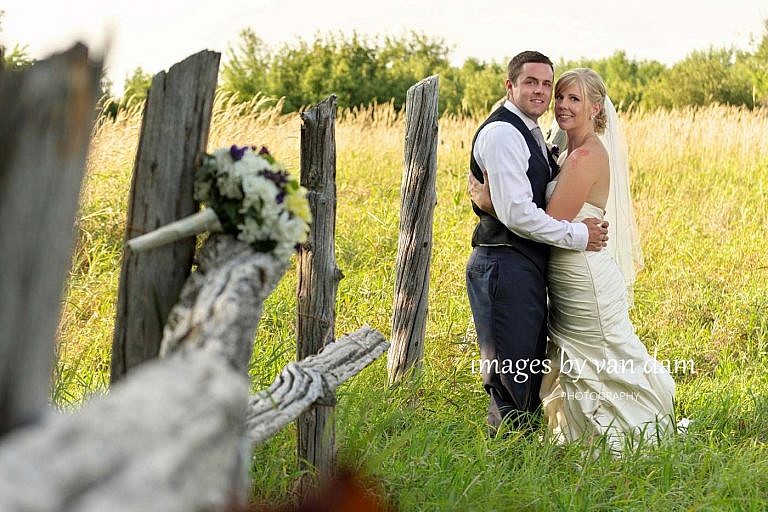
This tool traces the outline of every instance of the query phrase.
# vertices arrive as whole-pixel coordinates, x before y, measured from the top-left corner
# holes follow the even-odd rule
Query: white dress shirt
[[[588,242],[588,228],[583,222],[574,223],[554,219],[533,202],[533,192],[526,174],[531,153],[523,136],[511,123],[496,121],[486,125],[478,134],[473,151],[473,156],[481,168],[488,171],[488,175],[491,198],[498,218],[508,229],[519,236],[561,248],[576,250],[585,250]],[[537,126],[536,122],[527,117],[510,101],[506,100],[504,106],[523,120],[529,130]]]

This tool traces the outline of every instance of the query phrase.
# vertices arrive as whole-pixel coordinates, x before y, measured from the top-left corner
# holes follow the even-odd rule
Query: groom
[[[543,372],[548,371],[544,363],[547,338],[547,314],[546,271],[550,245],[573,250],[601,250],[605,245],[607,230],[597,218],[575,223],[556,220],[546,214],[545,187],[558,171],[557,165],[547,147],[537,120],[548,108],[552,96],[554,72],[551,60],[540,52],[526,51],[517,55],[509,62],[506,83],[507,97],[505,103],[490,115],[478,130],[473,140],[470,167],[475,178],[483,182],[483,169],[487,172],[495,216],[482,211],[473,203],[473,210],[480,218],[472,237],[473,250],[466,269],[467,288],[480,348],[483,384],[490,398],[488,422],[495,433],[504,420],[514,429],[529,427],[540,404],[539,391]]]

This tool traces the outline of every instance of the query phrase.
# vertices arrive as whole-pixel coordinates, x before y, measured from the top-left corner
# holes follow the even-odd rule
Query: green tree
[[[320,101],[331,93],[337,94],[339,106],[350,107],[368,104],[388,95],[380,81],[380,63],[377,56],[377,48],[367,40],[354,33],[347,38],[340,34],[317,35],[312,43],[301,41],[298,46],[290,47],[285,46],[273,61],[268,91],[275,96],[280,91],[297,91],[286,96],[286,108],[293,109]]]
[[[749,79],[740,72],[739,66],[735,66],[736,54],[735,50],[710,48],[706,51],[694,51],[660,76],[659,80],[649,85],[644,103],[648,107],[665,107],[700,106],[716,103],[732,105],[752,105],[752,92]]]
[[[129,109],[145,101],[152,81],[152,75],[144,71],[141,67],[137,67],[130,76],[125,79],[123,96],[120,102],[120,108],[124,108]]]
[[[465,80],[460,68],[450,67],[439,74],[439,98],[438,107],[440,114],[448,113],[459,114],[463,114],[462,107],[462,103],[466,89]]]
[[[315,91],[320,88],[325,77],[323,70],[327,65],[327,57],[322,55],[321,46],[316,40],[315,45],[316,49],[313,53],[306,41],[302,40],[295,46],[283,45],[278,53],[273,56],[272,63],[267,79],[266,95],[272,96],[274,91],[280,96],[285,98],[284,107],[285,111],[297,111],[303,106],[308,105],[321,99],[320,94]],[[324,94],[329,94],[335,91],[326,90]]]
[[[230,48],[222,73],[222,90],[245,102],[260,94],[269,97],[284,97],[284,110],[292,111],[321,100],[329,94],[336,93],[340,106],[351,107],[372,103],[393,101],[396,108],[401,108],[405,100],[407,88],[423,78],[436,73],[450,74],[451,67],[448,61],[449,49],[442,40],[415,33],[398,38],[386,37],[381,45],[377,40],[371,40],[356,33],[346,36],[340,33],[318,34],[309,42],[301,39],[292,44],[285,44],[275,51],[270,51],[251,29],[241,32],[238,44]],[[460,89],[457,74],[453,72],[452,91],[445,97],[458,104]]]
[[[507,77],[507,71],[506,66],[499,63],[478,63],[468,58],[462,67],[462,71],[466,74],[466,90],[462,102],[462,111],[472,114],[489,112],[493,105],[502,98],[506,96],[505,82]]]
[[[559,61],[554,69],[558,78],[565,70],[581,67],[588,67],[599,73],[605,82],[610,97],[618,110],[624,110],[643,103],[643,99],[649,85],[658,79],[666,70],[663,64],[656,61],[636,61],[628,58],[625,51],[617,51],[611,56],[600,60],[588,59],[583,59],[571,61]]]
[[[450,68],[449,57],[450,49],[441,38],[435,38],[415,32],[411,32],[403,37],[386,37],[379,53],[382,65],[385,69],[384,80],[389,98],[393,99],[396,108],[401,108],[405,102],[407,89],[415,83],[431,75],[444,73]]]
[[[450,49],[443,40],[414,32],[402,36],[371,40],[356,34],[316,34],[311,41],[300,40],[271,51],[251,29],[245,29],[235,47],[230,47],[223,69],[221,89],[240,101],[248,101],[255,97],[284,98],[284,111],[294,111],[321,100],[329,94],[336,93],[341,107],[352,107],[377,102],[392,102],[397,109],[402,108],[408,88],[423,78],[435,74],[440,74],[440,113],[485,114],[504,93],[505,65],[469,58],[459,68],[449,63]],[[592,67],[604,78],[610,95],[619,111],[638,106],[653,108],[718,103],[741,105],[768,104],[768,19],[765,32],[753,53],[714,48],[693,53],[670,68],[656,61],[631,59],[621,50],[604,59],[583,59],[557,62],[556,79],[564,70],[576,67]]]
[[[748,78],[750,84],[752,95],[752,106],[768,106],[768,18],[764,22],[764,31],[762,37],[759,41],[751,41],[756,45],[754,53],[742,52],[737,56],[737,60],[735,72]]]
[[[28,46],[16,44],[9,50],[0,42],[0,67],[10,69],[17,69],[29,66],[34,64],[35,60],[30,57],[28,53]],[[0,9],[0,35],[3,31],[2,26],[2,20],[5,15],[5,11]]]
[[[351,106],[362,105],[381,100],[388,101],[388,92],[384,89],[382,79],[382,68],[376,47],[354,32],[351,39],[347,40],[340,37],[336,38],[332,47],[333,53],[328,58],[331,68],[328,76],[327,87],[338,94],[341,104]],[[321,100],[324,95],[322,91],[318,91]]]
[[[248,28],[240,32],[240,38],[236,47],[229,46],[227,53],[227,58],[222,68],[221,74],[222,84],[221,88],[225,93],[237,95],[241,100],[248,100],[264,92],[267,85],[267,75],[270,68],[272,56],[269,50],[252,29]]]

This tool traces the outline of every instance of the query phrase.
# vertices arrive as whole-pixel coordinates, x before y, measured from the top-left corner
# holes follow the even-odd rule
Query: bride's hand
[[[490,195],[488,174],[486,170],[483,170],[483,177],[484,181],[482,183],[475,178],[471,171],[468,174],[468,191],[473,202],[482,210],[496,217],[496,213],[492,203]]]

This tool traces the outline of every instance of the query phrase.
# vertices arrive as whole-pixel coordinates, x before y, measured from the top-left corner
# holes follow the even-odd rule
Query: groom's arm
[[[517,235],[554,246],[575,250],[585,250],[590,234],[587,227],[584,223],[573,223],[552,218],[542,209],[538,208],[534,202],[531,187],[526,175],[530,153],[523,137],[517,129],[507,123],[491,123],[485,127],[476,140],[474,151],[475,159],[483,168],[487,169],[492,202],[498,219]]]

